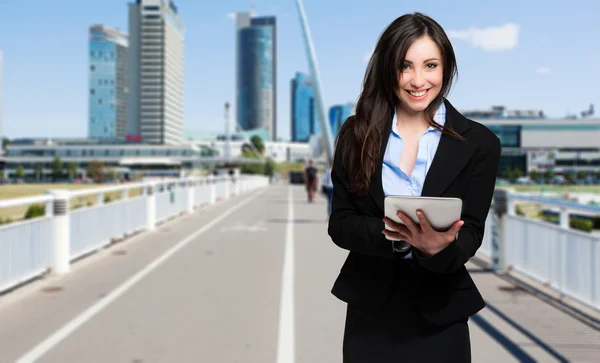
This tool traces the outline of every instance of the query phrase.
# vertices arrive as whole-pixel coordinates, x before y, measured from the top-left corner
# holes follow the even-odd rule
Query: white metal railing
[[[126,184],[99,188],[73,191],[61,190],[52,190],[41,196],[0,200],[0,209],[37,204],[45,204],[45,216],[20,222],[0,226],[0,292],[10,289],[21,283],[50,271],[60,274],[68,272],[72,261],[108,245],[113,241],[137,232],[154,230],[157,224],[184,213],[192,213],[197,206],[205,204],[215,204],[217,197],[225,198],[269,185],[268,177],[247,175],[173,179]],[[76,198],[95,196],[97,202],[91,206],[71,210],[70,205]],[[106,193],[118,193],[122,197],[114,202],[105,203]],[[141,190],[141,196],[129,196],[133,190]]]
[[[600,234],[580,231],[569,227],[569,215],[576,212],[592,215],[600,215],[600,207],[545,197],[541,197],[515,193],[508,193],[506,214],[499,217],[495,216],[493,210],[489,213],[486,224],[486,230],[482,245],[477,254],[491,259],[494,267],[498,269],[511,269],[562,294],[600,311]],[[523,201],[541,204],[559,211],[559,220],[557,224],[516,215],[516,205]]]

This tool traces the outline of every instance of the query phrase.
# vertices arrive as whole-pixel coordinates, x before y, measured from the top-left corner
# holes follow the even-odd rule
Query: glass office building
[[[128,91],[127,86],[126,57],[128,49],[128,42],[127,35],[117,30],[98,25],[89,28],[89,71],[88,134],[89,138],[104,139],[124,139],[126,134],[128,101],[127,96]]]
[[[329,110],[329,119],[332,136],[335,138],[341,127],[348,117],[354,115],[355,111],[355,104],[351,103],[345,104],[332,106]]]
[[[276,86],[277,82],[276,75],[276,17],[254,17],[250,14],[237,14],[237,62],[236,66],[237,78],[237,119],[242,130],[250,130],[258,128],[264,128],[268,129],[272,140],[276,140],[277,131],[276,126]]]
[[[291,126],[292,134],[291,140],[295,142],[308,142],[311,135],[320,135],[321,133],[313,86],[309,75],[298,72],[291,81]]]

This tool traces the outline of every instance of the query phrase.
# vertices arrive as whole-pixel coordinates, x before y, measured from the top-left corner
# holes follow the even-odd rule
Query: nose
[[[415,89],[419,89],[424,86],[424,77],[422,73],[422,71],[417,69],[413,72],[413,76],[411,82],[411,86],[415,88]]]

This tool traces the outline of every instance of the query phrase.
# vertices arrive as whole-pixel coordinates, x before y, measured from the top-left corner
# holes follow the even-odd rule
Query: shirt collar
[[[446,108],[444,102],[442,102],[440,106],[437,110],[434,116],[434,121],[441,125],[442,127],[445,125],[446,117]],[[399,132],[397,128],[397,121],[396,112],[394,112],[394,115],[392,121],[392,132],[399,136]],[[431,126],[427,129],[426,133],[427,132],[432,131],[438,131]]]

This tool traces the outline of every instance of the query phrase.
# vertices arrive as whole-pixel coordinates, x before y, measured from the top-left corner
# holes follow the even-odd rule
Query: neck
[[[424,111],[415,112],[411,110],[407,110],[399,105],[396,108],[396,120],[398,128],[413,129],[419,129],[425,126],[430,126],[426,118]]]

